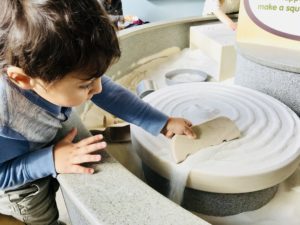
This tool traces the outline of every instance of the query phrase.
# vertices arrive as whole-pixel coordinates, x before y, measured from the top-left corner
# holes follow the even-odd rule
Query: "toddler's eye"
[[[79,86],[80,89],[88,89],[92,87],[92,83],[90,83],[86,85]]]

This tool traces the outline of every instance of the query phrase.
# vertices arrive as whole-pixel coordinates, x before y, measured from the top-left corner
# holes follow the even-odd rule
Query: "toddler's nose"
[[[93,95],[96,94],[100,93],[102,90],[101,80],[100,78],[94,81],[96,82],[93,82],[93,85],[91,89],[89,94]]]

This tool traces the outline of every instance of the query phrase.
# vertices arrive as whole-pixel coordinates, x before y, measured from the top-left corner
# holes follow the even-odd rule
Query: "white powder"
[[[183,195],[188,176],[191,170],[191,167],[187,164],[183,162],[184,163],[182,163],[175,167],[173,167],[173,169],[171,172],[170,183],[170,187],[169,198],[173,201],[178,204],[182,204],[181,203],[183,199]]]
[[[203,77],[193,73],[181,73],[176,75],[171,78],[172,81],[181,82],[187,83],[188,82],[196,82],[200,81],[200,82],[204,80]]]

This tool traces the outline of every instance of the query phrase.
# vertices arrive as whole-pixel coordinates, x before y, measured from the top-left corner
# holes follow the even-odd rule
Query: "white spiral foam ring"
[[[190,83],[166,87],[150,94],[144,99],[156,108],[171,116],[178,117],[185,117],[195,124],[220,116],[225,116],[234,121],[240,130],[242,135],[239,139],[203,149],[192,155],[179,165],[175,164],[171,155],[171,149],[170,140],[161,135],[156,137],[135,126],[131,127],[133,145],[144,162],[155,171],[167,179],[176,171],[190,169],[187,186],[199,190],[221,193],[242,193],[265,189],[281,182],[294,172],[299,163],[300,147],[300,119],[296,114],[281,102],[265,94],[247,88],[213,83]]]

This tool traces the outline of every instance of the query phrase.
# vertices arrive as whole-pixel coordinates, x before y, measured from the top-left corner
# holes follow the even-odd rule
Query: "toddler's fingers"
[[[78,149],[77,153],[82,155],[84,154],[88,154],[94,152],[98,150],[102,150],[103,149],[107,146],[106,142],[99,142],[97,143],[91,144],[87,146],[84,146]]]
[[[92,162],[99,162],[101,159],[101,155],[97,154],[93,155],[91,154],[87,154],[85,155],[78,155],[73,158],[72,163],[75,164],[89,163]]]
[[[94,143],[101,141],[103,139],[103,135],[99,134],[99,135],[92,136],[84,139],[80,141],[75,144],[76,146],[76,147],[80,148]]]
[[[184,134],[189,138],[194,139],[196,138],[196,134],[195,133],[190,127],[186,127],[184,130]]]
[[[173,132],[168,130],[165,135],[167,138],[171,138],[175,135],[174,134]]]
[[[186,126],[187,124],[190,128],[192,125],[192,124],[189,120],[185,120]]]
[[[85,167],[80,165],[73,165],[70,170],[70,173],[83,174],[92,174],[94,173],[94,169],[92,168]]]

